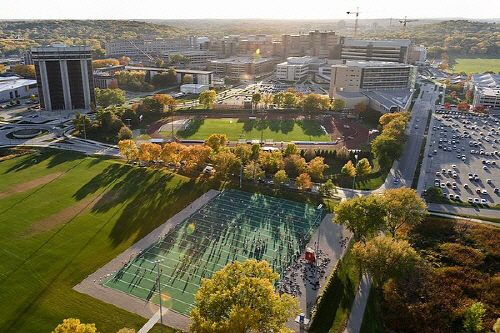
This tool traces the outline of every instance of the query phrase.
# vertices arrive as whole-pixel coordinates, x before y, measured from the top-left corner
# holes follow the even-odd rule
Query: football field
[[[198,119],[191,119],[185,129],[176,132],[176,136],[182,139],[203,140],[215,133],[226,134],[228,140],[235,141],[239,139],[264,141],[269,140],[290,142],[291,141],[307,141],[328,142],[332,141],[330,136],[318,120],[258,120],[231,118],[210,119],[196,118]],[[159,134],[170,135],[170,132],[166,131]]]

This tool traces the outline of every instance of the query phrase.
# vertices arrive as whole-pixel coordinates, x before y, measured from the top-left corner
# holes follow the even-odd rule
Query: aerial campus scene
[[[28,0],[1,4],[0,27],[0,332],[106,333],[211,333],[290,332],[335,333],[500,332],[500,2],[484,0],[403,3],[392,0],[324,1],[229,1],[180,3],[152,1],[143,3],[126,0],[57,2]]]

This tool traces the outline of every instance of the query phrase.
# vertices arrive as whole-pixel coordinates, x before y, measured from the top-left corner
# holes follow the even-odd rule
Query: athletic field
[[[300,255],[324,216],[325,211],[314,206],[263,195],[233,190],[226,190],[218,195],[149,247],[129,259],[122,268],[102,282],[104,286],[159,304],[157,276],[159,276],[163,306],[188,316],[194,304],[194,296],[204,278],[209,278],[216,272],[232,261],[243,261],[249,258],[268,261],[274,271],[282,275],[296,257]]]
[[[452,59],[453,66],[452,71],[458,73],[463,71],[468,74],[477,73],[482,73],[488,71],[492,71],[495,73],[500,73],[500,59],[496,58],[462,58],[458,57]]]
[[[229,140],[234,141],[240,139],[266,141],[264,140],[285,141],[307,141],[330,142],[331,138],[322,127],[320,122],[316,120],[255,120],[231,118],[213,119],[208,118],[204,119],[192,119],[184,130],[177,131],[176,136],[182,139],[203,140],[215,133],[226,134]],[[171,135],[167,130],[164,135]]]

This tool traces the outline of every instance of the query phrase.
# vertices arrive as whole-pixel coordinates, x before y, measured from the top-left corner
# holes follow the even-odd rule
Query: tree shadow
[[[190,120],[189,125],[185,129],[178,131],[177,132],[177,136],[181,137],[182,138],[188,138],[197,133],[200,128],[204,123],[204,118],[195,118]]]
[[[250,119],[239,119],[238,122],[243,122],[243,131],[246,132],[250,132],[254,129],[256,122],[256,120]]]
[[[71,152],[49,151],[45,151],[38,154],[31,154],[20,158],[17,163],[13,165],[3,173],[16,172],[21,171],[29,168],[35,165],[48,161],[47,168],[52,168],[60,164],[75,160],[80,159],[84,156],[79,153]]]
[[[319,122],[315,120],[297,120],[296,122],[301,128],[306,135],[311,136],[320,136],[325,134]]]
[[[293,131],[295,123],[295,120],[281,120],[280,125],[281,131],[283,134],[287,134],[292,131]]]

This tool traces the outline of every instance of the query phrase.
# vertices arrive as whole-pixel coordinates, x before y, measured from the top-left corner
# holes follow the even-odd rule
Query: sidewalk
[[[370,291],[371,285],[371,279],[365,274],[363,274],[360,283],[359,288],[352,306],[346,329],[342,333],[359,333],[363,319],[365,309],[368,299]]]

